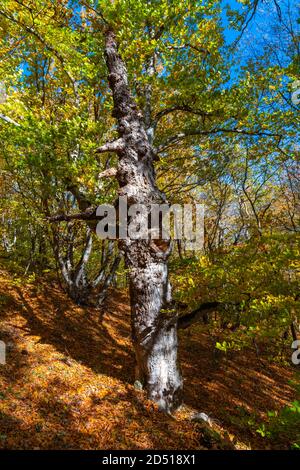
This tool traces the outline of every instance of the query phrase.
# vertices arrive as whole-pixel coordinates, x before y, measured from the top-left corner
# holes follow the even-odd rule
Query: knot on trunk
[[[171,251],[171,240],[169,239],[159,238],[155,238],[150,240],[150,249],[153,254],[157,257],[164,259],[166,259],[169,255]]]

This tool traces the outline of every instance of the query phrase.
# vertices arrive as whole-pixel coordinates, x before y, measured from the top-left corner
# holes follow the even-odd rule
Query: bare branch
[[[178,46],[174,45],[170,45],[166,47],[169,49],[179,50],[184,49],[188,47],[195,50],[200,53],[203,54],[207,55],[211,53],[206,49],[196,46],[193,45],[189,43],[185,43],[185,44]]]
[[[186,315],[179,317],[178,322],[178,329],[185,329],[189,327],[200,319],[202,320],[207,313],[217,310],[222,304],[219,302],[215,301],[213,302],[206,302],[202,304],[196,309],[190,313]]]
[[[216,134],[221,133],[228,134],[232,133],[246,136],[278,137],[280,140],[282,136],[280,134],[272,133],[261,131],[249,131],[241,129],[234,128],[230,129],[224,128],[216,128],[208,131],[200,130],[190,130],[178,133],[178,134],[170,137],[161,145],[157,149],[157,153],[161,153],[161,152],[166,150],[170,145],[175,144],[189,137],[194,136],[207,136]]]
[[[116,176],[117,172],[117,168],[113,167],[111,168],[109,168],[101,172],[98,176],[99,178],[112,177]]]
[[[85,210],[85,211],[73,214],[58,214],[50,217],[47,219],[51,222],[71,221],[72,220],[97,220],[96,211],[97,207],[92,206]]]
[[[254,0],[253,4],[251,4],[246,14],[243,22],[242,29],[239,35],[235,40],[233,44],[234,47],[236,47],[238,43],[239,43],[243,36],[250,23],[254,17],[258,8],[259,0]]]
[[[7,122],[16,126],[20,127],[20,124],[19,124],[15,121],[7,116],[0,113],[0,119],[1,119]]]
[[[157,113],[154,120],[158,121],[163,117],[173,112],[179,111],[186,112],[197,115],[199,115],[205,118],[208,118],[221,115],[220,114],[221,110],[216,110],[218,111],[208,113],[200,109],[195,109],[188,105],[175,105],[175,106],[167,108],[164,109]]]
[[[110,152],[114,152],[118,154],[122,152],[124,150],[125,144],[123,139],[121,138],[111,142],[108,142],[100,147],[96,149],[96,153],[103,153]]]

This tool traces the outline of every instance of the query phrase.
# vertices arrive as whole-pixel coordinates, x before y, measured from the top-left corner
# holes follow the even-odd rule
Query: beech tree
[[[133,338],[137,362],[137,379],[146,385],[149,397],[155,401],[162,410],[171,411],[181,403],[182,395],[182,382],[177,359],[177,317],[172,304],[171,288],[168,276],[167,258],[170,253],[170,241],[157,238],[144,240],[141,232],[141,239],[133,240],[129,238],[121,242],[125,255],[126,265],[129,270],[130,292]],[[164,194],[157,188],[153,163],[155,153],[147,135],[143,118],[129,90],[126,66],[119,55],[114,31],[109,26],[105,33],[105,52],[109,83],[113,94],[114,106],[114,115],[117,119],[119,139],[103,145],[97,152],[115,151],[119,157],[117,176],[120,188],[119,195],[125,196],[130,204],[144,204],[151,215],[151,203],[167,203]],[[132,215],[131,222],[138,226],[145,214]]]

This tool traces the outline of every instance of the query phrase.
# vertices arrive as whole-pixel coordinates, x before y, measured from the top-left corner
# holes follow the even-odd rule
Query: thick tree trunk
[[[163,240],[128,239],[119,241],[120,247],[124,252],[126,265],[129,271],[133,341],[137,360],[137,378],[145,385],[150,399],[157,403],[160,409],[168,412],[177,408],[181,404],[182,382],[177,359],[177,317],[172,305],[171,293],[168,275],[167,259],[170,252],[170,242]],[[152,203],[166,203],[165,195],[156,187],[153,164],[154,152],[146,132],[143,118],[132,97],[128,85],[127,70],[118,52],[114,32],[108,28],[105,35],[105,52],[110,84],[114,102],[114,116],[117,120],[119,137],[117,141],[103,145],[98,152],[115,151],[119,156],[117,178],[120,186],[119,195],[127,198],[128,208],[133,204],[142,204],[146,206],[149,215]],[[138,214],[131,217],[130,222],[136,225],[144,215]]]

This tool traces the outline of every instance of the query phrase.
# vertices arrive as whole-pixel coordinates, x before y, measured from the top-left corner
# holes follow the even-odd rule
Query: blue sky
[[[235,40],[237,36],[237,32],[231,28],[230,27],[227,17],[226,12],[226,5],[228,5],[232,8],[236,9],[241,10],[241,4],[238,3],[234,0],[222,0],[222,4],[223,8],[222,17],[224,29],[224,32],[227,43],[231,43]]]
[[[255,43],[259,42],[265,37],[272,35],[272,29],[274,22],[278,20],[278,13],[275,5],[274,0],[266,0],[265,2],[261,2],[253,18],[249,24],[241,42],[241,46],[242,46],[250,42]],[[300,30],[299,20],[300,14],[300,0],[279,0],[277,2],[280,6],[284,20],[287,22],[291,22],[295,31],[298,30],[298,35]],[[222,0],[223,11],[222,15],[225,38],[227,43],[230,44],[235,40],[238,35],[238,33],[230,27],[226,13],[226,5],[229,5],[231,8],[243,12],[243,6],[236,0]]]
[[[246,65],[249,58],[259,55],[263,52],[263,47],[268,43],[276,44],[276,41],[284,40],[284,36],[289,34],[284,30],[278,35],[274,33],[274,26],[279,22],[278,12],[274,0],[266,0],[260,3],[254,16],[249,23],[241,39],[235,52],[237,61],[236,65],[232,70],[231,79],[234,79],[238,74],[242,66]],[[300,26],[299,22],[300,12],[300,4],[299,0],[280,0],[276,2],[280,6],[283,21],[287,26],[300,34]],[[239,35],[239,32],[235,31],[230,25],[226,13],[226,5],[229,5],[233,10],[243,11],[243,5],[236,0],[222,0],[221,3],[223,7],[222,18],[224,30],[224,34],[227,45],[232,45]],[[290,62],[290,58],[287,58],[284,48],[281,43],[277,50],[277,54],[281,61],[283,66]]]

